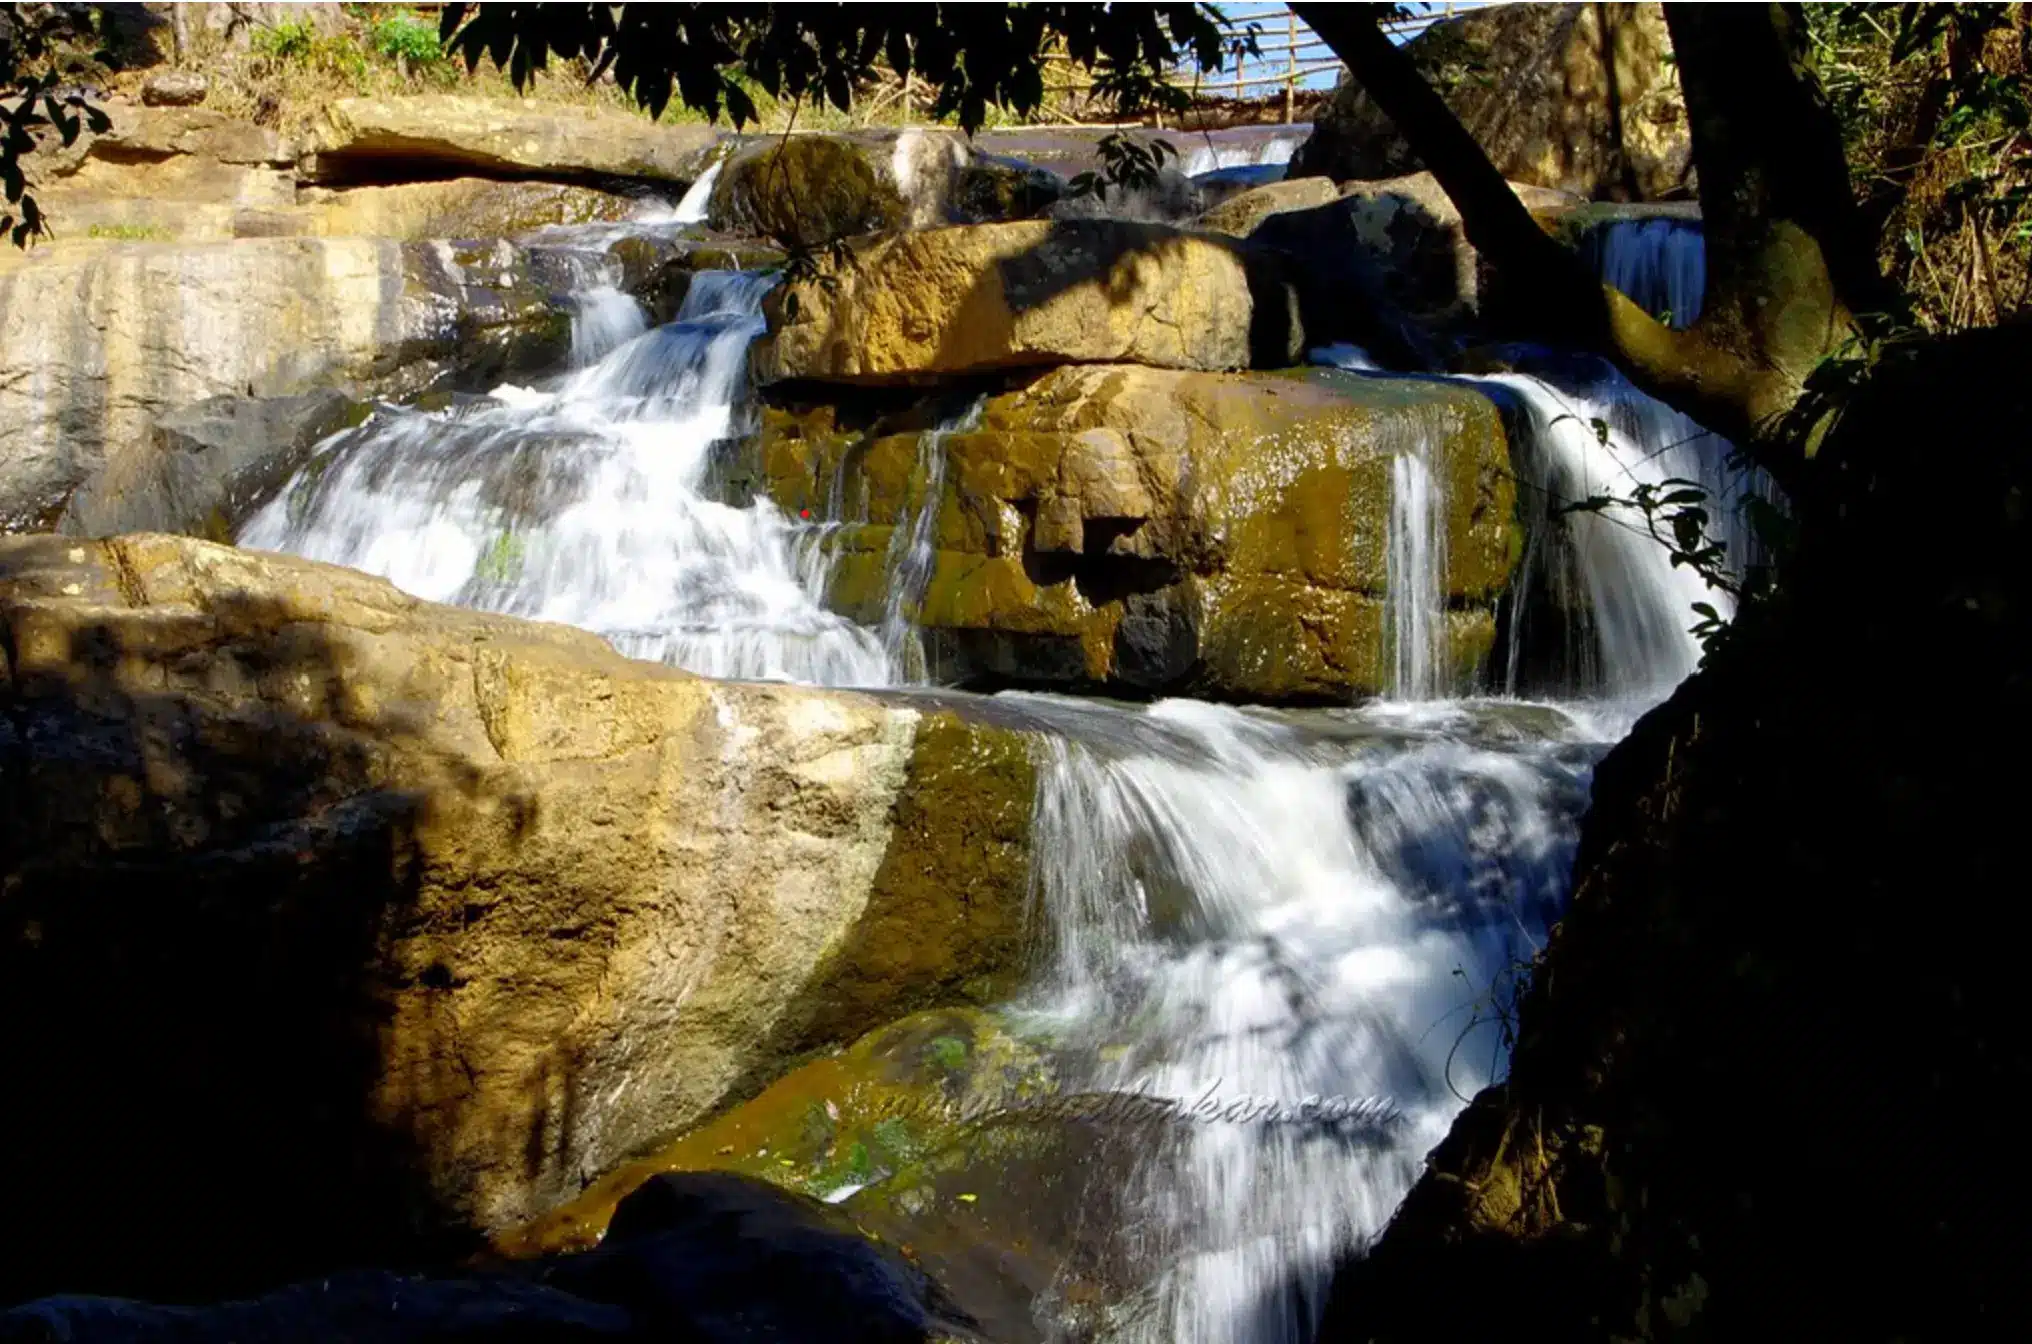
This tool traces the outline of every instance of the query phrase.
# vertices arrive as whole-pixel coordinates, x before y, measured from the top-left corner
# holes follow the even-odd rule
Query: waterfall
[[[945,441],[949,435],[977,428],[985,401],[976,398],[963,412],[918,435],[918,454],[911,480],[915,503],[905,502],[891,533],[888,553],[884,616],[879,630],[886,655],[908,680],[920,682],[926,679],[925,659],[915,620],[935,567],[937,523],[942,504],[946,464]]]
[[[1385,632],[1389,650],[1391,694],[1400,699],[1426,699],[1446,691],[1448,656],[1446,618],[1446,506],[1443,483],[1432,460],[1441,449],[1428,438],[1420,441],[1413,450],[1396,453],[1391,462],[1392,487],[1386,551],[1387,576]]]
[[[1292,1344],[1311,1338],[1335,1261],[1379,1232],[1463,1102],[1499,1068],[1502,1041],[1490,992],[1500,999],[1561,903],[1599,730],[1574,718],[1537,742],[1504,741],[1499,707],[1381,706],[1346,715],[1333,735],[1235,709],[1172,700],[1134,712],[1026,697],[1052,735],[1043,741],[1032,845],[1050,969],[1029,1009],[1084,1064],[1069,1066],[1069,1087],[1170,1097],[1198,1114],[1176,1153],[1154,1154],[1132,1179],[1130,1236],[1148,1276],[1140,1320],[1112,1338]],[[1395,1117],[1389,1125],[1338,1123],[1347,1114]]]
[[[1188,177],[1233,168],[1287,164],[1310,133],[1311,127],[1307,124],[1279,129],[1277,133],[1265,136],[1218,134],[1197,136],[1182,156],[1179,170]]]
[[[720,159],[711,164],[702,175],[691,184],[679,201],[672,216],[672,222],[685,225],[704,223],[707,217],[712,192],[726,160]]]
[[[890,684],[898,676],[877,635],[825,610],[811,564],[800,564],[798,530],[767,500],[737,509],[706,494],[715,445],[737,434],[747,346],[761,331],[760,303],[773,279],[737,271],[696,275],[675,322],[626,340],[548,391],[505,387],[484,402],[437,413],[383,408],[367,424],[338,436],[242,531],[242,545],[291,552],[380,574],[418,597],[577,625],[601,634],[623,652],[717,676],[860,685]]]
[[[1563,692],[1658,698],[1696,668],[1701,653],[1693,604],[1705,603],[1725,619],[1733,614],[1733,599],[1687,566],[1673,564],[1670,549],[1628,499],[1639,486],[1661,487],[1669,478],[1696,482],[1707,494],[1712,533],[1725,544],[1732,567],[1739,573],[1753,556],[1743,505],[1750,494],[1768,491],[1760,476],[1730,466],[1730,444],[1683,415],[1642,394],[1605,366],[1558,378],[1511,372],[1472,380],[1514,397],[1521,434],[1513,452],[1522,514],[1533,522],[1524,565],[1512,593],[1510,669],[1514,687],[1532,601],[1541,601],[1576,623],[1553,680]],[[1568,506],[1605,496],[1615,501],[1598,509],[1561,513]]]
[[[1497,1018],[1563,900],[1592,767],[1634,712],[1692,668],[1691,601],[1723,602],[1621,511],[1568,515],[1535,532],[1525,580],[1584,614],[1589,657],[1561,689],[1623,696],[1616,709],[1449,700],[1444,423],[1391,419],[1384,650],[1393,698],[1354,709],[1277,713],[1170,700],[1140,709],[1050,696],[951,697],[969,713],[1031,732],[1038,769],[1030,842],[1035,927],[1045,954],[1031,986],[1003,1008],[1050,1047],[1064,1093],[1125,1092],[1175,1100],[1196,1118],[1119,1179],[1128,1219],[1112,1229],[1136,1280],[1110,1309],[1108,1339],[1187,1344],[1299,1344],[1313,1336],[1334,1264],[1378,1234],[1467,1097],[1501,1072],[1506,1038]],[[979,401],[919,435],[914,467],[890,535],[884,608],[871,629],[824,607],[846,502],[844,461],[823,521],[791,521],[766,499],[741,508],[711,496],[715,455],[747,429],[744,370],[770,277],[712,271],[696,275],[675,322],[645,332],[639,309],[590,278],[574,324],[574,367],[540,388],[507,387],[440,412],[387,408],[335,438],[245,530],[241,541],[378,572],[420,597],[565,622],[597,632],[624,652],[722,676],[875,687],[924,679],[915,621],[934,572],[949,437],[978,423]],[[1732,489],[1716,439],[1611,379],[1504,375],[1468,380],[1506,402],[1525,509],[1683,475]],[[1351,347],[1315,355],[1350,367],[1371,363]]]
[[[647,317],[635,299],[612,285],[601,285],[574,296],[574,312],[571,331],[571,363],[574,368],[587,368],[647,330]]]
[[[1691,326],[1701,314],[1705,284],[1704,234],[1698,220],[1658,217],[1612,221],[1597,230],[1589,245],[1596,251],[1602,279],[1651,313],[1679,330]]]

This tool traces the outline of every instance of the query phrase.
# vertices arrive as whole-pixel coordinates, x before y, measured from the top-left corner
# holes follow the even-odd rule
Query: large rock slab
[[[82,483],[71,497],[58,524],[58,531],[78,536],[107,536],[133,532],[181,533],[229,543],[242,520],[287,482],[323,438],[364,420],[370,408],[328,390],[296,397],[260,398],[216,397],[170,413],[154,424],[150,453],[123,454]]]
[[[306,143],[299,167],[306,181],[328,184],[416,181],[465,176],[522,178],[595,185],[637,183],[683,188],[701,173],[719,133],[706,125],[654,122],[628,111],[539,104],[530,101],[442,95],[383,99],[346,97],[332,103]]]
[[[1314,285],[1326,286],[1337,272],[1359,262],[1389,303],[1407,314],[1420,332],[1441,332],[1477,315],[1483,301],[1482,269],[1478,252],[1469,241],[1460,212],[1431,173],[1419,172],[1399,177],[1341,184],[1337,198],[1321,204],[1269,210],[1258,215],[1247,237],[1293,256]],[[1583,203],[1572,194],[1512,181],[1512,190],[1548,229]],[[1278,185],[1290,187],[1323,179],[1303,179]]]
[[[1430,27],[1405,49],[1503,175],[1514,181],[1571,192],[1588,199],[1650,200],[1690,194],[1692,164],[1690,128],[1660,4],[1623,5],[1547,4],[1491,6]],[[1314,135],[1292,158],[1292,173],[1323,173],[1338,180],[1387,178],[1422,168],[1387,117],[1352,80],[1344,79],[1329,109],[1316,119]]]
[[[1325,370],[1225,375],[1102,365],[1058,369],[985,402],[976,428],[926,435],[886,419],[850,429],[831,405],[766,410],[758,449],[764,486],[790,513],[840,520],[830,602],[857,619],[879,620],[891,595],[899,527],[928,539],[935,553],[921,593],[907,595],[941,676],[1278,701],[1341,700],[1385,689],[1384,620],[1393,464],[1400,454],[1423,455],[1443,493],[1450,658],[1471,669],[1493,640],[1493,609],[1519,548],[1507,451],[1497,409],[1474,391],[1437,382],[1364,378]]]
[[[780,686],[719,684],[627,658],[574,629],[427,605],[356,572],[179,538],[136,536],[91,544],[54,537],[0,539],[0,788],[0,1014],[0,1061],[15,1096],[0,1171],[40,1232],[5,1264],[9,1299],[62,1288],[193,1296],[240,1291],[337,1263],[390,1263],[531,1217],[623,1160],[764,1083],[801,1053],[935,1003],[1003,994],[1021,956],[1031,775],[1020,737],[869,697]]]
[[[160,414],[214,396],[289,396],[332,387],[357,397],[408,395],[461,378],[482,382],[555,363],[569,348],[571,305],[532,274],[527,252],[511,244],[399,243],[387,240],[274,238],[221,243],[50,246],[0,276],[0,528],[49,525],[77,486],[94,473],[155,451],[150,429]]]
[[[73,144],[64,147],[54,140],[26,159],[25,167],[36,184],[36,195],[57,237],[65,239],[106,238],[161,241],[234,237],[237,221],[291,208],[295,193],[295,148],[274,130],[198,107],[150,107],[109,100],[104,109],[111,123],[104,133],[83,132]]]
[[[807,379],[862,383],[909,382],[990,370],[1074,363],[1135,363],[1164,368],[1217,370],[1289,364],[1303,351],[1296,296],[1274,256],[1254,253],[1230,239],[1154,225],[1107,220],[1039,221],[926,230],[866,241],[819,277],[780,288],[769,300],[770,334],[756,347],[753,364],[760,380]]]

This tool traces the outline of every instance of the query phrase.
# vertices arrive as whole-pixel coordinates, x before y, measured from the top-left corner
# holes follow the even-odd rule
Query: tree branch
[[[1469,240],[1501,274],[1535,334],[1606,354],[1642,389],[1733,439],[1791,489],[1803,464],[1767,444],[1819,361],[1851,340],[1856,328],[1843,292],[1886,299],[1857,226],[1837,129],[1808,67],[1795,6],[1666,6],[1689,106],[1709,250],[1708,293],[1701,320],[1691,331],[1672,331],[1595,277],[1576,255],[1542,230],[1474,139],[1401,49],[1356,7],[1301,4],[1292,8],[1338,55],[1459,208]],[[1840,258],[1841,287],[1830,272],[1829,255]]]

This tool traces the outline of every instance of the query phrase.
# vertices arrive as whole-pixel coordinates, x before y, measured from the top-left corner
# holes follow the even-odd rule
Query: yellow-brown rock
[[[588,633],[425,604],[356,572],[178,538],[142,535],[89,544],[56,537],[0,538],[0,787],[0,996],[13,1023],[0,1059],[18,1106],[0,1169],[40,1230],[22,1272],[48,1283],[144,1288],[151,1244],[201,1234],[225,1271],[258,1283],[324,1264],[450,1246],[432,1236],[500,1229],[559,1203],[590,1179],[772,1079],[793,1059],[919,1008],[1004,993],[1021,953],[1031,778],[1020,738],[866,696],[777,686],[720,684],[621,657]]]
[[[509,176],[578,183],[629,182],[683,184],[696,178],[718,133],[709,126],[658,122],[618,109],[542,104],[531,101],[441,95],[394,98],[345,98],[334,101],[309,139],[300,166],[305,180],[328,183],[403,181],[470,175]]]
[[[1340,190],[1331,179],[1324,177],[1300,177],[1272,183],[1240,192],[1203,213],[1196,222],[1198,228],[1239,237],[1247,237],[1263,219],[1274,213],[1326,204],[1339,198]]]
[[[1571,192],[1587,199],[1652,200],[1690,195],[1691,136],[1662,6],[1654,3],[1601,5],[1579,4],[1492,5],[1430,27],[1404,49],[1506,179]],[[1315,120],[1314,134],[1292,159],[1293,172],[1326,174],[1337,180],[1385,178],[1422,167],[1387,117],[1353,80],[1343,80],[1330,108]]]
[[[118,483],[147,476],[126,460],[152,453],[150,426],[165,412],[214,396],[286,396],[333,388],[358,396],[415,394],[463,368],[485,378],[556,362],[568,348],[570,308],[532,273],[527,251],[512,244],[403,243],[379,239],[264,238],[212,243],[61,243],[36,249],[32,257],[0,273],[0,528],[50,525],[78,484],[104,470]]]
[[[770,334],[755,348],[754,367],[760,380],[810,379],[862,383],[899,383],[980,371],[1073,363],[1121,362],[1176,369],[1217,370],[1292,364],[1302,351],[1294,294],[1273,263],[1224,237],[1120,220],[1040,220],[928,230],[872,239],[852,247],[845,262],[817,279],[787,286],[770,299]]]
[[[1061,368],[986,402],[976,429],[939,435],[944,484],[927,506],[921,434],[841,430],[831,410],[768,410],[759,444],[767,490],[790,512],[840,518],[830,602],[856,619],[879,620],[889,595],[893,528],[934,507],[935,563],[915,611],[941,675],[1122,686],[1257,700],[1343,699],[1383,689],[1382,625],[1393,458],[1402,453],[1424,454],[1444,488],[1452,650],[1464,671],[1479,661],[1493,635],[1493,606],[1515,560],[1514,491],[1498,412],[1473,390],[1427,381],[1371,379],[1328,370],[1218,375],[1118,365]]]

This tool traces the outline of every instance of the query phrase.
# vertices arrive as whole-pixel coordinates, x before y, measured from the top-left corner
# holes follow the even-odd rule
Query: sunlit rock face
[[[1689,125],[1661,5],[1532,4],[1492,6],[1431,27],[1405,49],[1501,172],[1513,181],[1572,192],[1588,199],[1652,200],[1689,194],[1692,157]],[[1385,178],[1422,167],[1384,114],[1351,79],[1343,81],[1330,107],[1316,120],[1314,137],[1293,156],[1292,172],[1326,174],[1338,180]]]
[[[6,1070],[20,1096],[38,1098],[4,1155],[9,1181],[51,1232],[13,1270],[43,1291],[62,1282],[146,1290],[206,1262],[214,1287],[251,1285],[325,1264],[408,1254],[435,1235],[497,1228],[555,1205],[596,1174],[782,1070],[785,1060],[928,1004],[1004,993],[1020,955],[1032,773],[1014,735],[843,692],[714,682],[621,656],[580,630],[426,604],[355,571],[179,538],[138,536],[103,543],[44,537],[0,540],[0,613],[8,654],[0,728],[7,1010],[45,1026],[5,1038]],[[153,1197],[110,1230],[82,1233],[137,1163],[150,1167]],[[199,1208],[211,1211],[166,1259],[158,1245]],[[75,986],[118,981],[120,993],[76,995]]]
[[[803,379],[864,383],[910,382],[991,370],[1089,362],[1127,362],[1162,368],[1213,370],[1283,366],[1296,362],[1304,348],[1296,292],[1278,258],[1253,252],[1231,239],[1118,220],[1040,220],[922,231],[875,239],[856,247],[850,264],[771,298],[771,333],[756,347],[755,370],[760,382]]]
[[[93,473],[150,452],[150,426],[164,412],[213,396],[289,396],[332,387],[364,395],[404,396],[435,386],[457,370],[480,380],[556,363],[570,347],[571,307],[532,274],[528,251],[511,243],[405,243],[373,238],[265,238],[181,245],[78,245],[0,273],[0,523],[17,526],[51,522],[71,490]]]
[[[1392,568],[1417,563],[1435,616],[1416,633],[1440,682],[1451,685],[1473,669],[1494,637],[1494,607],[1519,547],[1505,437],[1494,406],[1474,392],[1436,382],[1380,381],[1335,372],[1216,374],[1102,365],[1061,368],[987,400],[971,423],[922,431],[883,422],[848,428],[835,405],[765,410],[758,451],[764,487],[787,512],[838,525],[824,541],[836,550],[828,601],[853,619],[875,622],[900,598],[925,640],[933,674],[1045,684],[1101,684],[1259,700],[1344,699],[1389,688],[1398,636],[1387,621]],[[1424,489],[1399,488],[1408,471]]]

